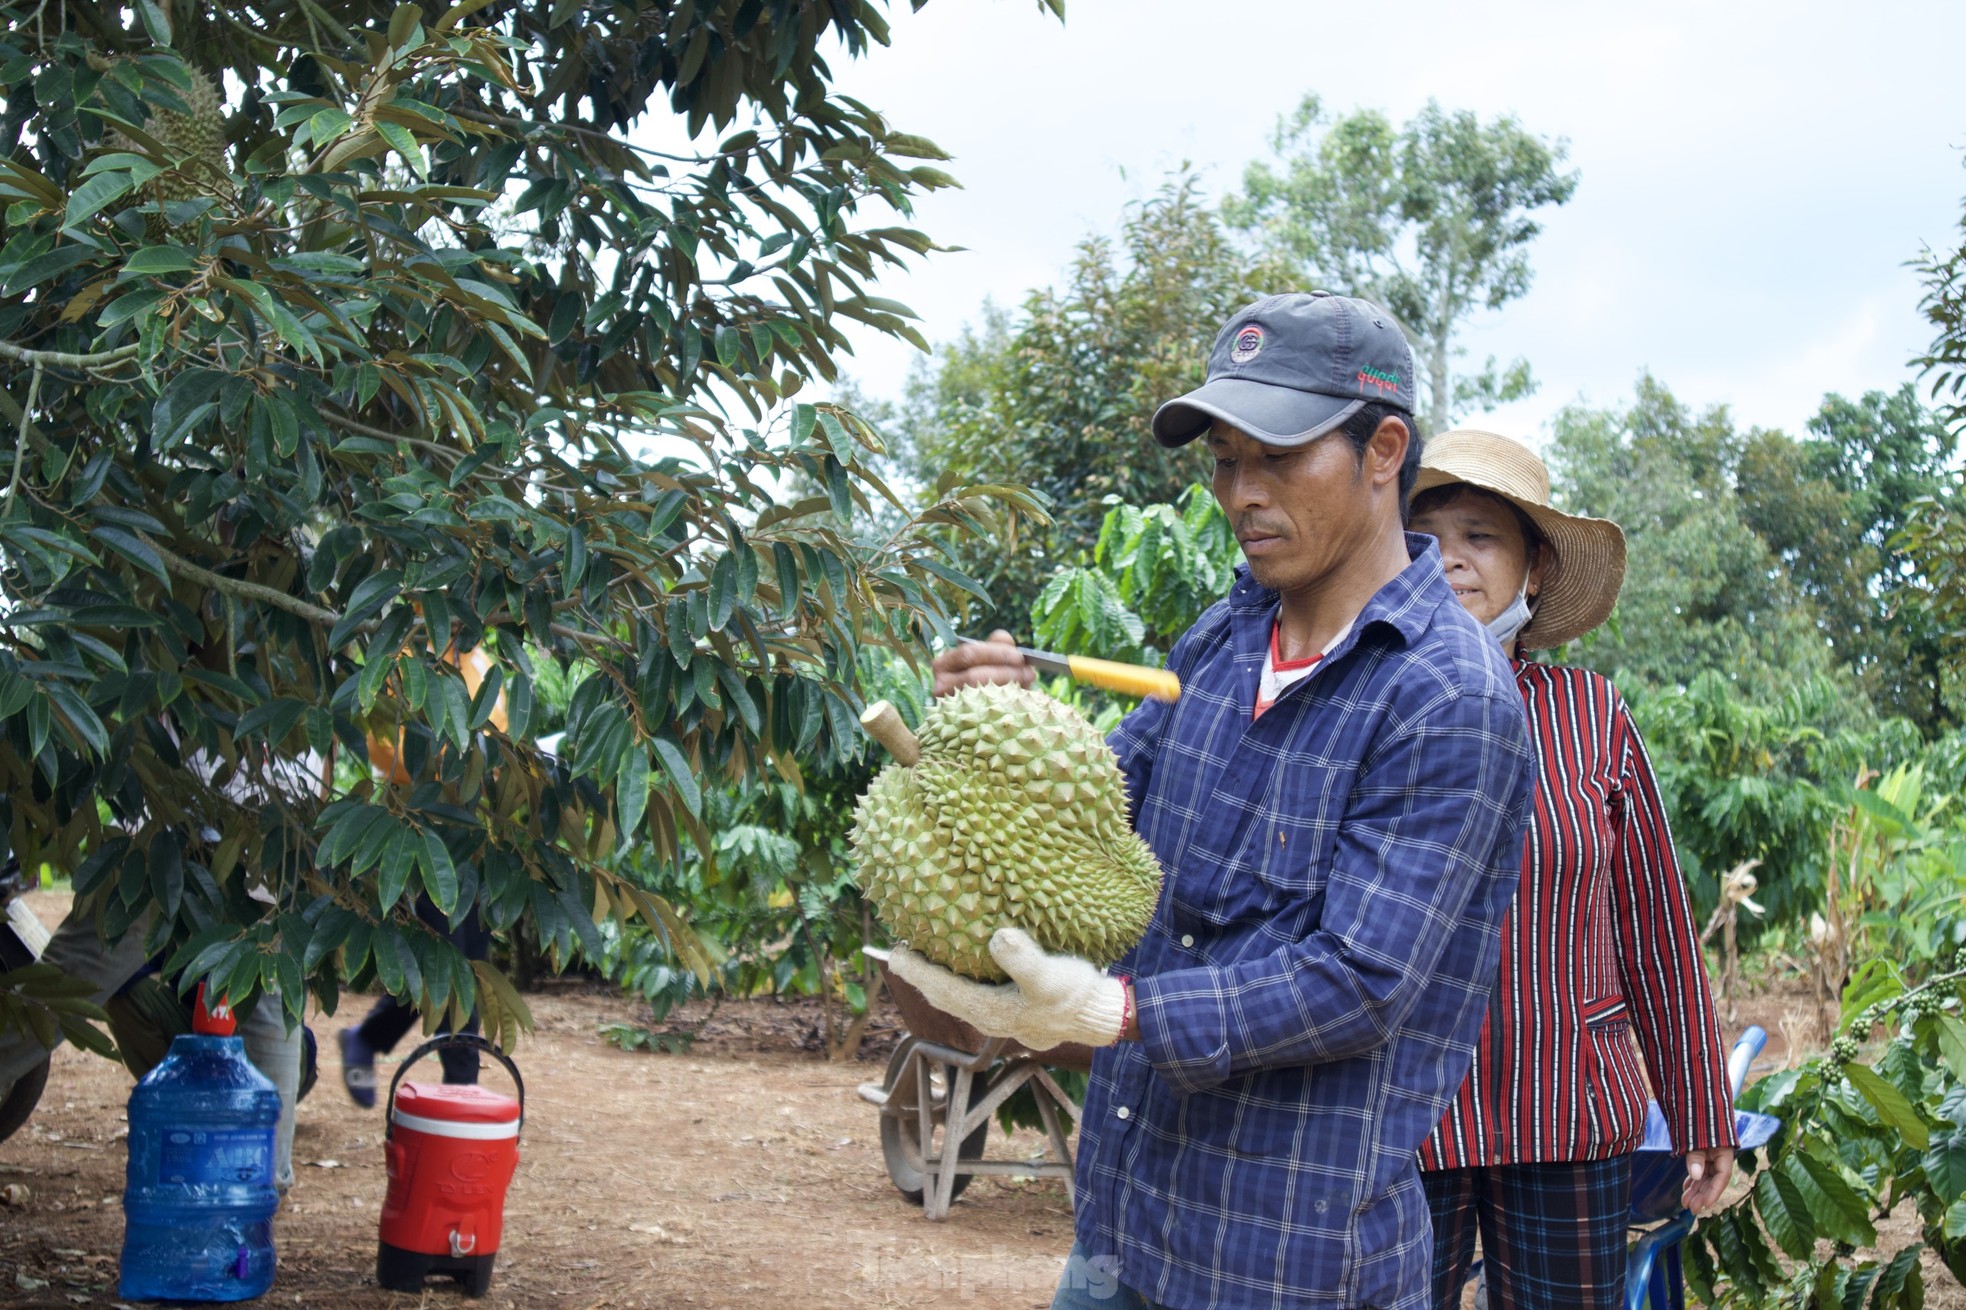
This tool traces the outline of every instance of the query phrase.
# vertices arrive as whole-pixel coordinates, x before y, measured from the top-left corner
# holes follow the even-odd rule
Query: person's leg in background
[[[339,1033],[344,1085],[352,1099],[362,1108],[371,1108],[376,1104],[375,1056],[390,1052],[418,1022],[418,1011],[405,1000],[386,996],[376,1002],[360,1026]],[[437,933],[446,936],[471,962],[486,959],[492,934],[474,911],[453,929],[444,914],[424,895],[415,904],[418,918]],[[446,1084],[476,1084],[479,1074],[479,1054],[474,1048],[446,1048],[438,1052]],[[475,1007],[462,1030],[471,1033],[479,1032],[479,1017]]]
[[[1432,1300],[1437,1310],[1458,1310],[1473,1262],[1478,1219],[1482,1196],[1482,1168],[1465,1168],[1421,1172],[1433,1222],[1433,1267]]]
[[[481,961],[487,958],[491,934],[477,913],[470,914],[454,929],[450,929],[443,916],[426,899],[418,905],[419,916],[434,929],[447,935],[454,946],[470,961]],[[443,1048],[439,1053],[446,1084],[477,1084],[480,1072],[480,1053],[471,1047]],[[475,1006],[467,1018],[463,1031],[474,1034],[480,1032],[480,1016]]]
[[[1630,1196],[1631,1156],[1624,1155],[1605,1160],[1500,1166],[1487,1170],[1487,1203],[1481,1219],[1483,1268],[1494,1310],[1620,1310],[1624,1302]]]
[[[142,944],[148,918],[135,923],[116,943],[103,942],[94,916],[70,914],[53,933],[41,961],[56,966],[69,976],[88,982],[95,989],[89,998],[99,1006],[141,967],[146,959]],[[39,1065],[50,1054],[30,1032],[19,1028],[0,1037],[0,1095],[4,1095],[22,1075]]]
[[[261,996],[248,1015],[241,1018],[238,1029],[247,1057],[261,1073],[274,1082],[280,1093],[281,1109],[276,1138],[275,1183],[282,1196],[293,1184],[292,1149],[301,1070],[303,1039],[300,1023],[288,1029],[281,994],[269,991]]]

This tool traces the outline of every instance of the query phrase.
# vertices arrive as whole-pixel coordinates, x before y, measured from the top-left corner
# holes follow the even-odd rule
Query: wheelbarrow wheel
[[[904,1041],[892,1054],[883,1084],[892,1113],[883,1112],[880,1126],[883,1154],[890,1179],[905,1199],[914,1204],[922,1205],[928,1180],[923,1171],[912,1164],[909,1156],[920,1158],[926,1153],[921,1142],[917,1106],[917,1082],[914,1072],[914,1041]],[[989,1124],[985,1122],[972,1131],[962,1144],[958,1159],[979,1157],[987,1142]],[[951,1081],[947,1067],[936,1063],[931,1078],[931,1094],[945,1106]],[[988,1095],[987,1079],[980,1075],[971,1078],[969,1105],[973,1107]],[[974,1175],[959,1172],[954,1179],[951,1199],[961,1195]],[[936,1113],[933,1121],[946,1124],[946,1113]]]

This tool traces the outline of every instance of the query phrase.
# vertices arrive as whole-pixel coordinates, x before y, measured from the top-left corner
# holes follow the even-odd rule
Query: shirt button
[[[1185,948],[1192,948],[1194,944],[1194,937],[1191,935],[1183,935],[1179,943]]]
[[[1130,1118],[1130,1109],[1125,1106],[1120,1106],[1115,1110],[1116,1117],[1123,1121]]]

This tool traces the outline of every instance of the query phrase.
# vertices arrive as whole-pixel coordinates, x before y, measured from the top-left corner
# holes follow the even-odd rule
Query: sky
[[[1536,442],[1564,403],[1619,404],[1645,368],[1693,405],[1728,404],[1738,422],[1799,432],[1826,392],[1894,388],[1914,376],[1906,361],[1928,343],[1912,260],[1926,243],[1956,242],[1966,179],[1966,94],[1956,76],[1957,51],[1966,47],[1966,3],[1834,3],[1472,4],[1417,0],[1398,6],[1342,6],[1298,0],[1069,0],[1062,26],[1029,0],[934,0],[917,14],[895,0],[892,45],[859,61],[833,60],[839,87],[949,151],[963,188],[922,198],[912,223],[964,253],[934,255],[882,280],[879,293],[913,306],[931,342],[950,338],[991,299],[1014,307],[1031,288],[1057,283],[1085,235],[1116,231],[1123,208],[1189,162],[1216,195],[1236,188],[1246,162],[1264,155],[1277,119],[1311,91],[1337,112],[1372,106],[1402,122],[1432,97],[1447,108],[1516,116],[1536,134],[1565,138],[1582,182],[1567,207],[1543,211],[1544,231],[1530,249],[1536,280],[1525,298],[1475,318],[1464,338],[1471,358],[1527,356],[1542,386],[1535,396],[1474,421]],[[867,394],[895,398],[918,351],[863,331],[846,369]]]

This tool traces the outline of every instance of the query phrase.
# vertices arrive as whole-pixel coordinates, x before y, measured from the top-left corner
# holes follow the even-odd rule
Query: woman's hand
[[[1686,1157],[1687,1180],[1682,1195],[1684,1206],[1696,1214],[1708,1213],[1718,1203],[1725,1191],[1733,1170],[1735,1152],[1733,1148],[1722,1147],[1690,1152]]]
[[[933,695],[940,698],[961,688],[996,683],[1014,683],[1028,688],[1034,682],[1035,672],[1025,661],[1011,632],[999,629],[991,633],[988,642],[962,642],[936,656],[932,665],[934,676]]]

